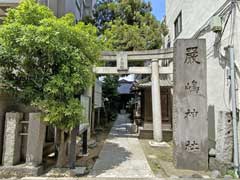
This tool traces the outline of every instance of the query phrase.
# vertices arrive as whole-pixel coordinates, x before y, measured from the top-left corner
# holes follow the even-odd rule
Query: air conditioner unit
[[[218,33],[222,31],[222,21],[220,17],[218,16],[213,16],[211,20],[210,27],[211,25],[211,30],[216,33]]]

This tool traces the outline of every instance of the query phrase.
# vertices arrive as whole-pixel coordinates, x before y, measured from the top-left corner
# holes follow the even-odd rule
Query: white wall
[[[19,0],[0,0],[0,3],[19,3],[21,1]]]
[[[181,34],[180,34],[178,38],[187,38],[192,37],[192,36],[201,26],[205,24],[205,23],[215,12],[226,0],[203,0],[199,1],[193,0],[166,0],[166,20],[172,42],[174,41],[174,22],[181,10],[182,12],[182,24],[183,30]]]
[[[77,1],[78,1],[81,7],[83,7],[82,4],[83,0],[39,0],[37,1],[39,2],[46,5],[51,9],[53,10],[55,15],[58,17],[64,16],[67,13],[73,13],[76,19],[77,20],[78,20],[82,19],[83,9],[81,9],[82,12],[80,13],[77,7],[76,2]],[[91,1],[93,0],[89,0]]]
[[[219,46],[220,51],[218,52],[214,45],[217,38],[216,34],[210,31],[200,37],[206,39],[207,45],[207,81],[208,103],[208,108],[209,130],[209,134],[210,142],[214,142],[213,141],[217,135],[215,130],[217,126],[219,111],[230,111],[231,105],[229,94],[229,81],[227,78],[228,67],[224,66],[222,62],[226,63],[220,56],[225,54],[224,47],[229,46],[229,40],[232,34],[230,34],[230,29],[231,19],[230,19],[227,26],[222,38],[221,42]],[[178,39],[185,38],[192,38],[193,36],[209,19],[227,0],[203,0],[199,1],[193,0],[166,0],[166,22],[169,29],[169,33],[171,40],[171,46],[173,46],[174,40],[174,22],[181,10],[182,12],[182,30],[181,34],[177,37]],[[234,44],[236,61],[240,64],[240,13],[237,11],[236,18],[236,23],[234,37]],[[167,43],[167,37],[166,39],[166,45]]]

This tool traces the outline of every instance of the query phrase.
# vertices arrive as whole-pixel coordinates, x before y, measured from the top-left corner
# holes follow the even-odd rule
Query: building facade
[[[92,16],[92,11],[96,2],[96,0],[37,0],[38,2],[47,6],[54,11],[54,14],[58,17],[60,17],[66,14],[67,13],[72,13],[75,15],[76,21],[82,20],[84,16]],[[16,7],[19,4],[20,0],[0,0],[0,23],[6,14],[7,7],[8,8]]]
[[[95,0],[37,0],[41,3],[46,5],[51,9],[52,9],[57,17],[60,17],[66,14],[67,13],[73,13],[75,16],[77,21],[78,21],[84,18],[82,17],[88,16],[92,16],[92,12],[95,2]]]
[[[166,25],[168,26],[169,32],[165,40],[165,47],[173,47],[176,39],[187,39],[191,38],[198,39],[206,39],[207,59],[207,102],[208,106],[209,140],[209,148],[213,147],[214,148],[219,134],[217,129],[221,123],[222,118],[221,114],[224,112],[231,112],[231,106],[230,83],[229,75],[230,77],[229,56],[226,48],[232,44],[234,48],[235,58],[237,69],[239,68],[238,64],[240,63],[240,13],[239,8],[233,8],[231,1],[225,0],[204,0],[200,1],[190,0],[166,0]],[[216,21],[218,21],[218,26],[216,30]],[[238,75],[238,79],[237,84],[239,84],[239,72]],[[239,0],[235,2],[239,4]]]

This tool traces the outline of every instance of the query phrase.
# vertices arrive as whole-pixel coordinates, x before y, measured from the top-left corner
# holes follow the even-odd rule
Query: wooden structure
[[[162,123],[161,102],[160,87],[161,85],[160,76],[171,75],[173,74],[173,68],[172,63],[164,63],[167,62],[172,62],[173,56],[173,48],[167,49],[162,49],[142,51],[136,51],[114,52],[103,52],[101,60],[107,62],[115,62],[117,66],[113,67],[94,67],[93,71],[97,74],[103,75],[108,74],[122,75],[127,74],[142,74],[151,75],[151,82],[152,102],[153,136],[155,141],[162,141]],[[140,66],[129,67],[129,62],[145,62],[143,63],[149,62],[149,66],[144,66],[138,67]],[[168,64],[166,65],[163,64]]]
[[[153,124],[152,103],[152,99],[148,97],[152,97],[151,86],[151,80],[146,81],[148,82],[140,82],[135,84],[134,87],[135,91],[137,91],[141,98],[141,111],[140,109],[141,117],[141,122],[142,127],[140,129],[139,134],[139,138],[145,138],[149,139],[153,137]],[[172,78],[170,75],[166,80],[160,80],[161,88],[160,86],[161,102],[161,106],[162,126],[163,136],[165,136],[166,140],[172,137],[172,93],[173,83]],[[160,78],[161,79],[161,75]]]

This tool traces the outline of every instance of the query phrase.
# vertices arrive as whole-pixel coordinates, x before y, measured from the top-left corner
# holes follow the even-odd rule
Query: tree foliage
[[[99,0],[96,6],[96,10],[94,14],[95,18],[95,24],[99,29],[101,34],[103,34],[107,44],[107,47],[112,50],[145,50],[161,48],[162,44],[163,38],[167,33],[167,29],[164,23],[159,22],[152,14],[152,8],[150,2],[145,2],[142,0]]]
[[[103,87],[103,92],[102,92],[104,97],[107,98],[111,102],[118,97],[118,93],[116,87],[120,86],[119,85],[118,81],[118,77],[117,76],[113,76],[109,75],[104,78],[103,86],[102,89]]]
[[[105,107],[107,111],[108,117],[109,119],[113,119],[114,120],[116,116],[117,111],[118,113],[120,102],[119,104],[120,98],[120,97],[118,93],[117,88],[119,86],[119,82],[118,81],[119,77],[117,76],[112,75],[108,75],[104,77],[104,79],[102,89],[103,90],[102,94],[105,99]]]
[[[0,29],[0,55],[1,77],[2,89],[12,93],[22,102],[33,105],[44,112],[45,116],[44,120],[62,129],[70,129],[74,127],[84,120],[81,110],[80,96],[84,89],[92,83],[94,79],[92,68],[99,56],[102,44],[96,34],[98,30],[91,25],[86,25],[82,23],[75,24],[75,19],[72,14],[68,14],[61,18],[56,18],[51,11],[45,6],[39,5],[33,0],[25,0],[15,9],[9,10],[4,22]]]

